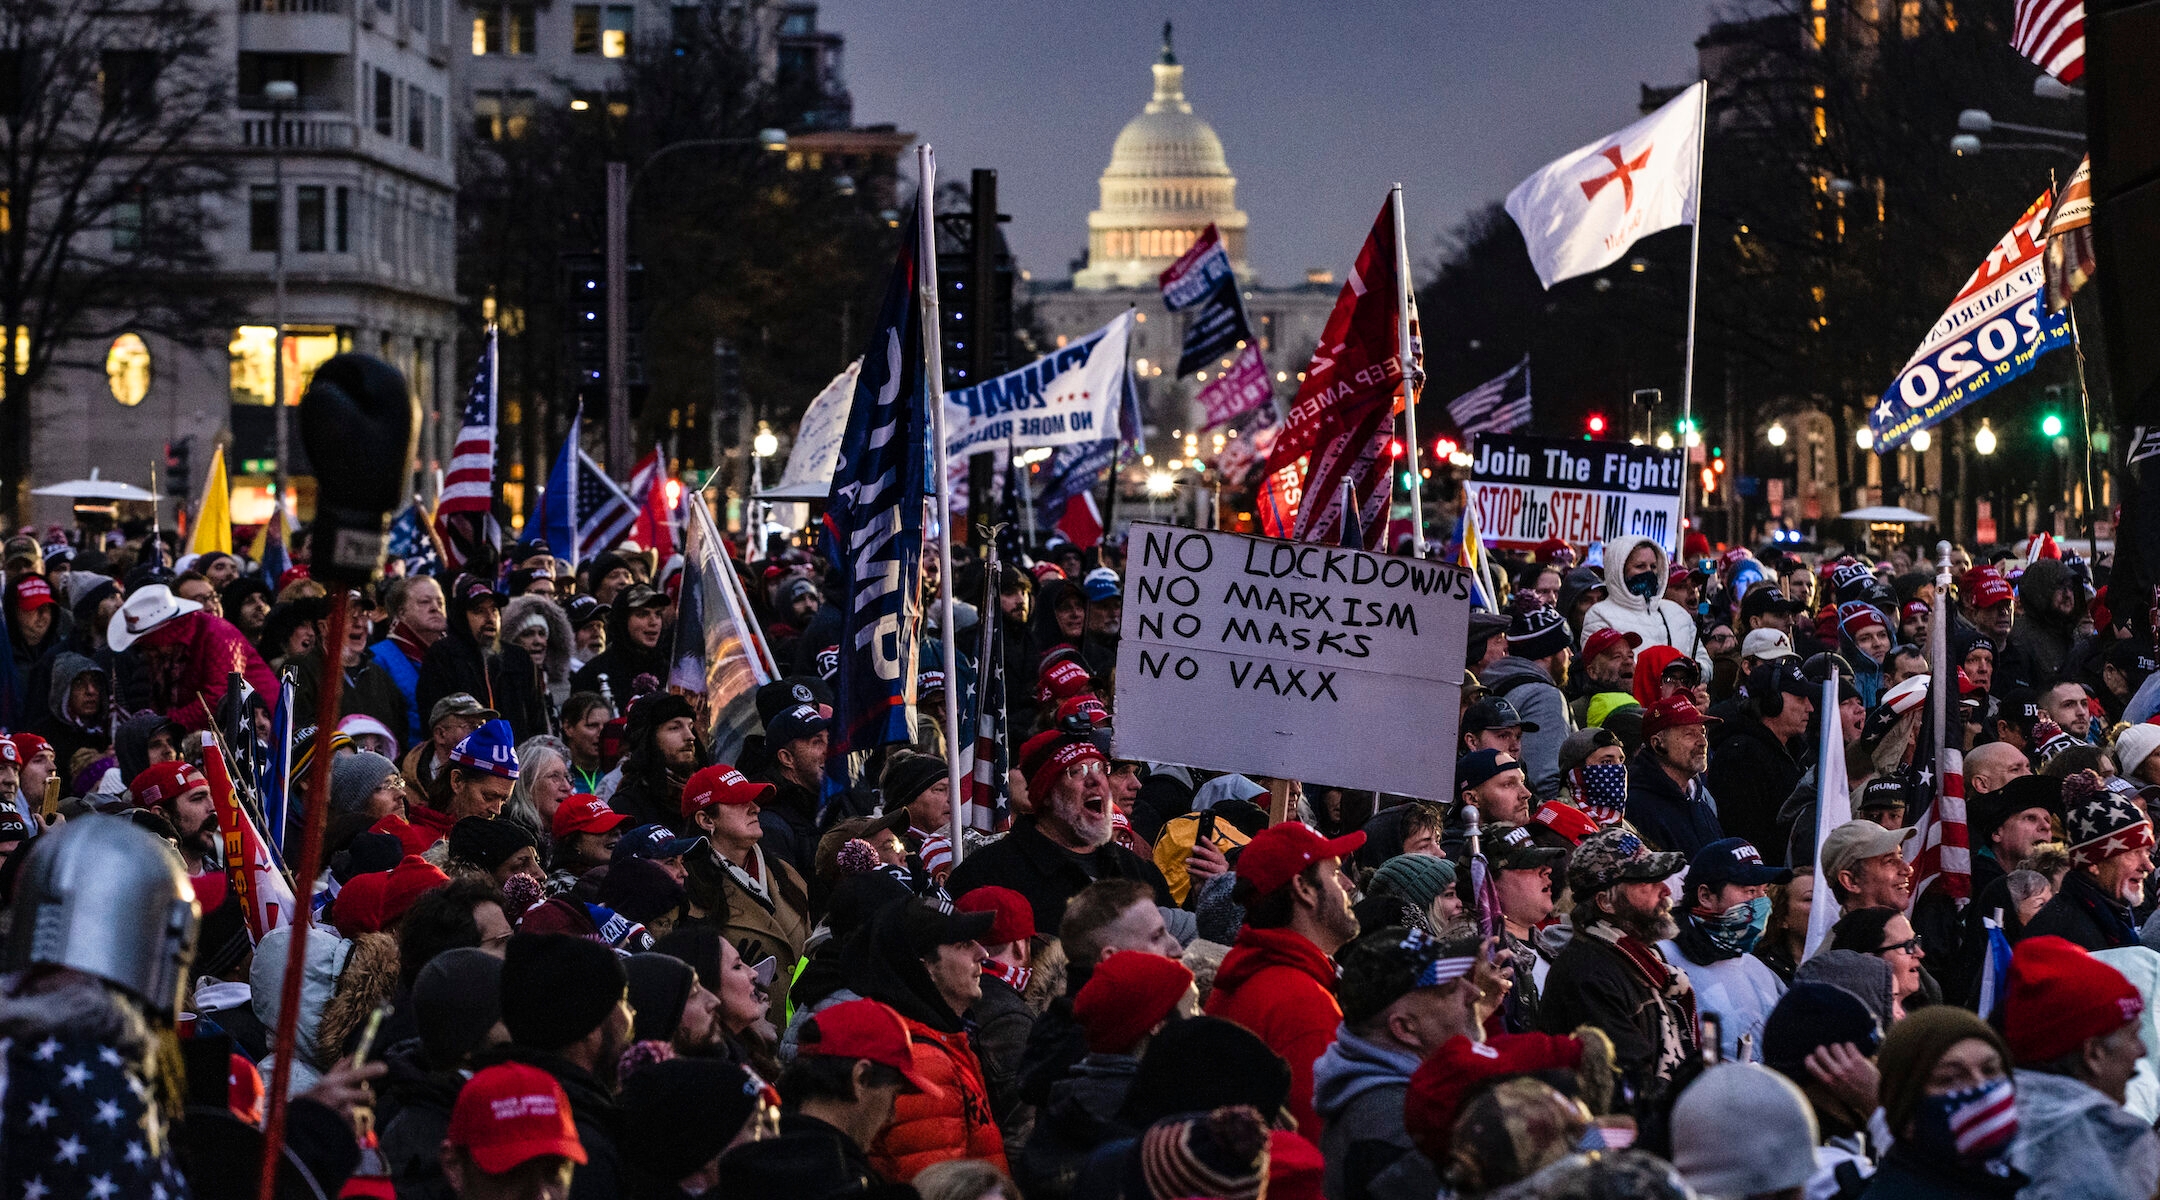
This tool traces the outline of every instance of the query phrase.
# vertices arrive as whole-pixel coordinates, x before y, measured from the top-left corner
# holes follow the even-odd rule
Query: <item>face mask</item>
[[[1735,955],[1747,954],[1765,931],[1771,906],[1767,897],[1757,897],[1749,901],[1734,906],[1714,917],[1697,917],[1697,922],[1714,945]]]
[[[1621,820],[1626,806],[1627,778],[1625,765],[1617,762],[1582,766],[1575,771],[1579,806],[1603,825],[1615,825]]]
[[[1960,1163],[1997,1173],[2019,1127],[2013,1085],[2010,1078],[2001,1078],[1958,1092],[1923,1097],[1915,1119],[1915,1141],[1929,1154],[1941,1161]]]
[[[1641,572],[1627,576],[1626,583],[1629,591],[1645,599],[1653,598],[1659,593],[1658,578],[1656,572]]]

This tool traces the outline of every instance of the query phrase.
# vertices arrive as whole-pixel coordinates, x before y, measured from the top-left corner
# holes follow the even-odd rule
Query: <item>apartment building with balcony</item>
[[[284,403],[295,404],[316,364],[345,349],[374,353],[403,370],[423,408],[420,466],[426,471],[446,458],[469,365],[455,361],[458,327],[455,263],[456,130],[452,124],[454,0],[200,0],[216,6],[235,85],[229,119],[214,123],[219,141],[208,149],[227,160],[236,178],[232,190],[210,202],[212,267],[201,284],[229,296],[242,315],[231,327],[195,330],[184,340],[130,330],[112,344],[67,347],[43,382],[34,403],[34,454],[40,478],[75,478],[97,465],[104,475],[143,482],[167,444],[190,438],[198,486],[213,443],[226,441],[239,521],[259,520],[268,510],[275,400],[275,282],[281,254],[285,282]],[[312,509],[312,486],[294,421],[290,470],[303,517]],[[41,521],[64,520],[65,506],[37,510]],[[293,84],[294,98],[277,103],[278,84]]]

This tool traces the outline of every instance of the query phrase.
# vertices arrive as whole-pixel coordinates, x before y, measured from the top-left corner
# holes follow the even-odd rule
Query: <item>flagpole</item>
[[[1105,559],[1106,544],[1114,531],[1118,514],[1120,494],[1119,477],[1124,443],[1122,419],[1125,412],[1123,388],[1134,386],[1131,367],[1132,353],[1131,323],[1129,321],[1125,347],[1125,366],[1120,378],[1119,416],[1114,437],[1112,460],[1107,472],[1107,496],[1102,512],[1103,529],[1096,544],[1096,558],[1099,565],[1108,565]],[[1136,304],[1128,303],[1128,318],[1138,313]]]
[[[947,745],[946,764],[950,795],[948,830],[954,867],[964,858],[962,786],[959,767],[958,677],[955,639],[951,537],[952,512],[944,404],[934,209],[936,171],[933,147],[926,143],[917,145],[918,177],[918,292],[922,313],[925,385],[936,451],[934,457],[938,508],[939,624],[942,666],[946,681],[943,700]]]
[[[1963,703],[1955,684],[1960,669],[1948,660],[1948,621],[1952,566],[1949,541],[1938,542],[1934,603],[1929,632],[1929,653],[1933,668],[1931,706],[1936,732],[1933,801],[1936,818],[1940,822],[1951,756],[1960,752],[1953,742],[1951,712],[1960,711],[1957,726],[1962,734],[1962,711],[1953,707]]]
[[[1403,185],[1398,181],[1391,188],[1398,288],[1399,340],[1406,453],[1413,529],[1411,556],[1422,559],[1426,556],[1426,540],[1415,404],[1417,395],[1412,376],[1414,369],[1411,318],[1411,284],[1403,205]],[[1382,513],[1383,529],[1387,514]]]
[[[581,555],[581,523],[578,509],[580,460],[582,456],[580,433],[582,406],[580,402],[573,410],[573,420],[568,432],[569,447],[567,454],[567,489],[570,494],[566,498],[569,528],[572,575],[576,573]],[[545,527],[541,533],[545,537]]]
[[[1684,463],[1692,465],[1693,458],[1686,436],[1693,429],[1692,399],[1697,330],[1697,306],[1701,234],[1704,218],[1704,161],[1706,145],[1708,86],[1706,80],[1702,84],[1698,120],[1694,197],[1695,207],[1692,224],[1683,389],[1683,418],[1681,436]],[[1680,499],[1681,528],[1677,532],[1678,550],[1685,553],[1689,487],[1684,467]]]

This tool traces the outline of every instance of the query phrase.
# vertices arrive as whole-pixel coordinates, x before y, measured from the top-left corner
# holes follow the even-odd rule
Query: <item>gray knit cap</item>
[[[330,789],[330,813],[356,813],[365,809],[369,798],[397,768],[396,764],[384,756],[368,751],[360,751],[354,754],[338,756],[333,762]]]

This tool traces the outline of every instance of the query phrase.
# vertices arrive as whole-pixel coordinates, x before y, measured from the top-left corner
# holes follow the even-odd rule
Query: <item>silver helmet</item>
[[[6,949],[6,969],[16,973],[39,965],[68,968],[96,977],[137,997],[152,1011],[168,1019],[177,1011],[196,944],[200,910],[181,859],[167,841],[119,816],[84,815],[33,841],[15,888],[12,923]]]

